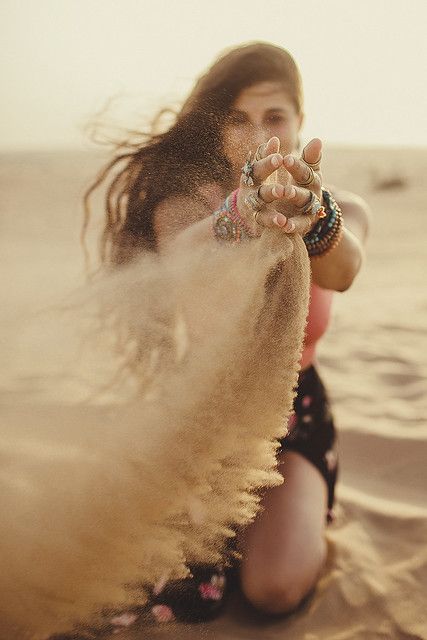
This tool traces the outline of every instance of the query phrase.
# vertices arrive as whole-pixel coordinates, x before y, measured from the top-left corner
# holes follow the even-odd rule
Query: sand
[[[287,618],[268,619],[253,612],[236,591],[222,616],[209,624],[127,631],[119,636],[128,639],[147,638],[280,639],[329,640],[384,638],[427,638],[426,598],[427,562],[426,452],[427,354],[426,234],[422,217],[425,210],[427,154],[424,150],[330,149],[325,152],[324,173],[328,181],[366,197],[374,213],[364,269],[350,290],[335,296],[332,324],[318,351],[319,365],[332,396],[340,440],[341,472],[338,488],[337,520],[328,531],[329,555],[326,569],[313,597],[295,614]],[[2,213],[1,264],[5,277],[3,286],[1,395],[6,402],[29,403],[41,384],[33,374],[17,384],[16,372],[33,371],[43,348],[28,353],[17,349],[19,319],[82,282],[83,267],[78,239],[81,218],[80,195],[99,164],[99,156],[87,153],[9,154],[1,157]]]

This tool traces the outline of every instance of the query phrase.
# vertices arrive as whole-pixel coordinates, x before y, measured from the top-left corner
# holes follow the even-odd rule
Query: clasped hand
[[[252,173],[254,185],[248,187],[242,174],[237,203],[238,209],[245,217],[249,224],[260,231],[262,227],[275,228],[279,227],[285,232],[306,235],[318,221],[317,213],[303,213],[302,210],[310,203],[314,194],[321,202],[322,198],[322,178],[320,168],[320,163],[322,144],[320,140],[316,138],[312,139],[304,148],[299,158],[291,154],[284,156],[279,153],[280,143],[278,137],[272,137],[257,150],[257,159],[253,164]],[[254,218],[254,212],[246,201],[247,195],[254,191],[264,203]],[[270,181],[276,171],[278,181]],[[313,173],[307,163],[314,165],[316,169]]]

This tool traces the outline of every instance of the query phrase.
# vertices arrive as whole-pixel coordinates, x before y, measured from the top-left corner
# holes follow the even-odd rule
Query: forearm
[[[329,253],[322,257],[312,258],[311,261],[312,279],[314,283],[323,288],[338,291],[344,291],[350,287],[362,264],[363,260],[364,250],[362,245],[358,238],[349,230],[344,227],[342,237],[338,245]]]
[[[340,291],[344,291],[350,287],[362,264],[364,251],[362,244],[352,232],[344,228],[341,241],[330,253],[322,257],[310,260],[313,281],[322,288]],[[179,241],[197,244],[208,239],[215,240],[212,229],[212,220],[210,216],[205,219],[192,225],[180,234]]]

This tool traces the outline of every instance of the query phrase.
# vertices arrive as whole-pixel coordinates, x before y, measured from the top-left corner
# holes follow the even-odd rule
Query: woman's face
[[[242,167],[247,158],[249,151],[255,152],[258,146],[273,136],[280,138],[281,146],[280,150],[282,154],[290,153],[297,148],[299,131],[302,125],[303,115],[297,112],[294,104],[282,84],[275,82],[262,82],[243,90],[233,104],[223,131],[223,143],[225,154],[231,163],[236,177],[240,172]]]

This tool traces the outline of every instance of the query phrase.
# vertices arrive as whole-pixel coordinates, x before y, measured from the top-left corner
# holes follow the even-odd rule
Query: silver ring
[[[244,201],[247,206],[252,210],[255,221],[257,221],[256,217],[260,210],[265,206],[266,202],[261,198],[260,194],[260,190],[262,185],[260,185],[255,192],[251,192],[246,196]]]
[[[263,159],[263,155],[261,155],[261,149],[265,150],[263,149],[266,147],[266,143],[261,143],[257,148],[254,158],[255,161],[259,161],[259,160]]]
[[[256,210],[258,211],[254,211],[253,216],[254,221],[259,225],[261,226],[257,219],[258,213],[259,215],[260,210]]]
[[[303,206],[298,208],[301,214],[307,215],[311,215],[315,214],[318,217],[323,217],[322,214],[324,212],[324,208],[319,198],[312,192],[309,201]]]
[[[298,181],[297,184],[302,187],[309,187],[315,180],[315,174],[313,169],[309,164],[305,163],[307,166],[309,170],[309,177],[307,180],[303,181]],[[304,159],[303,162],[305,162]]]
[[[300,207],[297,207],[300,213],[303,214],[309,214],[312,206],[316,197],[314,193],[310,191],[310,197],[308,202]]]
[[[322,153],[320,156],[317,162],[315,163],[310,163],[305,159],[304,154],[304,150],[302,153],[302,158],[301,158],[309,167],[313,169],[313,171],[317,171],[319,170],[322,158]]]
[[[253,175],[254,161],[251,162],[252,152],[250,152],[247,160],[242,168],[242,177],[243,183],[247,186],[254,186],[254,177]]]

